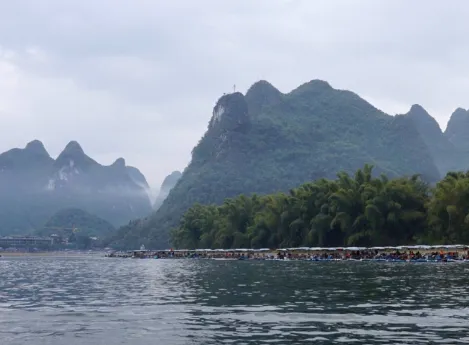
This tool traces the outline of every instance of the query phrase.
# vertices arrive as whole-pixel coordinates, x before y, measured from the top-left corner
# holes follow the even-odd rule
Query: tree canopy
[[[287,193],[277,193],[263,196],[255,195],[250,196],[242,195],[224,200],[222,205],[207,205],[195,204],[183,216],[178,227],[172,230],[172,244],[178,248],[273,248],[307,246],[379,246],[426,243],[435,244],[442,243],[449,244],[469,242],[469,173],[450,173],[432,189],[417,175],[391,179],[383,175],[373,178],[371,165],[366,165],[353,175],[343,172],[339,173],[336,180],[321,179],[301,185]]]

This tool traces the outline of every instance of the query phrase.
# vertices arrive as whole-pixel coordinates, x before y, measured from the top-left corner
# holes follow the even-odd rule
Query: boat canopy
[[[460,249],[469,250],[469,245],[456,244],[454,245],[413,245],[391,246],[361,247],[295,247],[275,249],[268,248],[252,249],[246,248],[224,249],[175,249],[177,250],[167,249],[161,252],[194,252],[200,253],[223,252],[279,252],[277,251],[286,252],[298,251],[309,252],[341,251],[355,251],[376,250],[380,251],[395,250],[421,250]],[[129,253],[144,252],[160,252],[152,250],[144,249],[146,250],[135,250],[129,251]]]

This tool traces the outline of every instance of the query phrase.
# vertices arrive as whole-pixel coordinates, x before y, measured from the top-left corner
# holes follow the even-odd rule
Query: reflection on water
[[[469,264],[430,264],[331,262],[327,263],[307,262],[268,262],[184,260],[144,260],[93,258],[0,258],[0,343],[8,345],[147,344],[265,344],[271,343],[286,344],[306,343],[323,344],[418,344],[439,343],[444,344],[469,343]]]

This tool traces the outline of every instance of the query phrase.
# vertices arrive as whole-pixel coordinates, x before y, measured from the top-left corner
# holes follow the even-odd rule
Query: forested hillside
[[[70,208],[66,209],[63,209],[54,214],[40,229],[34,233],[41,236],[49,236],[53,234],[62,235],[62,232],[69,232],[76,231],[77,235],[102,238],[109,236],[116,230],[114,226],[105,220],[97,216],[80,209]]]
[[[377,109],[354,93],[333,88],[325,81],[313,80],[284,95],[266,81],[257,82],[250,88],[245,96],[239,92],[222,96],[216,104],[206,133],[193,150],[191,162],[160,208],[150,216],[120,229],[111,242],[117,247],[138,247],[141,243],[153,248],[168,247],[170,229],[177,226],[183,213],[195,203],[208,204],[220,204],[226,199],[242,194],[246,195],[285,192],[303,183],[324,178],[334,178],[338,171],[354,172],[365,164],[373,164],[375,174],[385,173],[388,177],[409,176],[420,172],[424,181],[435,182],[441,177],[430,151],[411,118],[407,116],[390,116]]]

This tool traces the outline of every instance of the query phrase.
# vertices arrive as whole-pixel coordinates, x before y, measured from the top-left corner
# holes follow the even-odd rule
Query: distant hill
[[[151,205],[148,194],[148,185],[143,175],[135,168],[126,166],[124,159],[120,158],[110,166],[103,166],[85,154],[80,145],[74,141],[70,142],[56,159],[51,158],[41,142],[36,140],[29,143],[22,149],[16,148],[0,154],[0,234],[19,234],[30,233],[44,224],[58,211],[65,208],[79,208],[103,218],[115,226],[125,224],[133,219],[145,216],[151,211]]]
[[[464,153],[466,157],[466,162],[469,162],[469,110],[458,108],[451,116],[444,134],[445,136],[453,145]]]
[[[171,190],[177,183],[183,174],[179,171],[173,171],[170,175],[166,176],[161,186],[157,197],[153,206],[154,210],[156,210],[161,206]]]
[[[126,166],[127,172],[129,176],[132,180],[134,182],[141,187],[149,192],[150,188],[149,184],[147,182],[145,177],[137,168],[130,166]],[[125,162],[124,160],[124,164],[125,166]]]
[[[64,209],[59,211],[52,216],[40,230],[36,231],[36,235],[49,236],[53,234],[60,234],[64,231],[72,232],[72,229],[76,228],[78,233],[83,236],[97,237],[101,238],[109,236],[115,232],[115,227],[111,224],[103,219],[80,209],[71,208],[69,209]]]
[[[434,160],[435,164],[438,168],[440,176],[444,176],[448,171],[456,171],[468,169],[469,156],[465,159],[463,151],[450,140],[451,135],[447,132],[443,133],[436,120],[424,109],[419,105],[413,105],[406,116],[411,119],[416,127],[427,146]],[[462,136],[456,135],[455,137],[459,138]],[[451,126],[448,131],[452,131]],[[467,127],[469,131],[469,122]],[[469,137],[467,137],[468,141],[469,144]]]
[[[305,182],[322,178],[334,178],[340,170],[352,173],[367,163],[375,166],[375,174],[384,173],[391,177],[404,175],[421,174],[424,180],[434,182],[440,178],[440,172],[435,163],[432,151],[422,137],[413,115],[390,116],[379,110],[352,92],[334,89],[326,81],[312,80],[285,95],[266,81],[256,82],[245,95],[238,92],[222,96],[216,103],[206,133],[193,150],[191,162],[176,185],[158,210],[149,217],[120,228],[112,240],[115,247],[138,247],[142,243],[151,248],[169,247],[169,230],[177,225],[183,212],[195,203],[220,203],[226,198],[242,194],[258,193],[263,194],[286,191]]]

